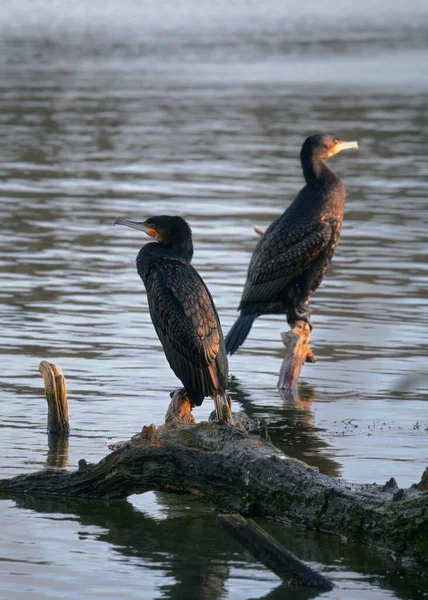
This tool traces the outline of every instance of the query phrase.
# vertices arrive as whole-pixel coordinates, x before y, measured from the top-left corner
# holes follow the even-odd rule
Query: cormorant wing
[[[279,220],[271,225],[257,245],[252,256],[248,271],[247,278],[239,309],[249,303],[269,301],[275,297],[291,281],[303,273],[314,262],[330,240],[333,232],[331,226],[325,223],[301,222],[299,226],[293,227],[289,225],[286,229]]]
[[[202,279],[194,268],[177,260],[165,258],[158,261],[151,269],[146,282],[151,317],[171,367],[186,387],[190,385],[204,391],[206,395],[210,395],[210,389],[217,386],[217,368],[214,363],[220,349],[220,344],[224,345],[223,337],[219,320],[212,298]]]

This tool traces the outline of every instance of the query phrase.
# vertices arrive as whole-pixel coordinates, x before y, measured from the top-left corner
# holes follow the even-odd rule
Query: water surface
[[[297,155],[304,137],[318,130],[360,141],[359,153],[345,152],[330,161],[346,185],[348,197],[342,237],[327,277],[313,299],[313,349],[319,362],[303,367],[299,398],[285,398],[275,389],[283,352],[280,333],[286,326],[282,317],[259,318],[241,351],[230,359],[230,391],[237,408],[267,418],[275,444],[326,473],[358,482],[383,482],[393,475],[403,488],[417,481],[427,464],[427,278],[427,208],[428,56],[426,30],[428,11],[424,3],[374,3],[370,13],[343,0],[331,8],[311,2],[297,8],[289,2],[261,4],[240,1],[229,10],[205,3],[147,4],[144,11],[129,0],[126,9],[74,2],[66,19],[55,4],[39,1],[35,12],[23,1],[2,4],[0,84],[0,257],[1,285],[0,474],[5,477],[42,468],[48,459],[45,404],[38,364],[43,358],[60,364],[67,379],[72,429],[67,465],[74,469],[81,457],[94,462],[106,454],[109,441],[128,438],[145,424],[162,422],[171,390],[179,384],[167,364],[149,318],[144,288],[135,271],[134,259],[144,240],[139,232],[111,226],[116,217],[141,218],[164,213],[182,214],[192,225],[195,248],[194,263],[213,293],[226,333],[234,321],[250,256],[257,240],[253,224],[264,228],[286,208],[303,183]],[[276,577],[258,565],[220,530],[210,507],[195,499],[149,494],[121,503],[94,503],[18,498],[1,500],[5,535],[0,540],[0,598],[78,598],[84,586],[90,598],[273,598],[285,593]],[[321,536],[270,526],[274,535],[333,579],[340,589],[325,598],[416,598],[420,584],[395,574],[398,566],[375,554]],[[208,399],[195,417],[205,419],[213,407]]]

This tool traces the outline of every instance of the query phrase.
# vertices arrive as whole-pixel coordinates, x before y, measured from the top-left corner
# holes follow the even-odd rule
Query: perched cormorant
[[[344,212],[345,188],[336,173],[324,164],[328,158],[347,148],[358,148],[357,142],[342,142],[334,136],[317,134],[306,139],[302,147],[300,157],[303,173],[306,183],[287,210],[269,226],[254,250],[248,270],[247,278],[239,307],[240,315],[226,337],[227,353],[232,354],[241,346],[248,334],[255,319],[262,314],[287,314],[288,323],[301,319],[310,323],[310,315],[307,303],[309,298],[321,282],[339,239]]]
[[[146,289],[150,313],[152,321],[171,368],[181,381],[192,404],[200,406],[206,396],[212,397],[215,403],[218,419],[222,416],[222,408],[227,402],[225,394],[228,372],[228,364],[221,324],[211,295],[204,282],[198,273],[190,263],[193,255],[192,233],[188,224],[181,216],[153,216],[142,223],[118,218],[114,223],[137,229],[146,233],[156,241],[143,246],[137,255],[136,264],[138,273],[143,281]]]

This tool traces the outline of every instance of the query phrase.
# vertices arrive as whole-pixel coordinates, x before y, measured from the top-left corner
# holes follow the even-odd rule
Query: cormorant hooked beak
[[[334,155],[342,151],[342,150],[351,149],[358,149],[358,142],[355,141],[347,142],[338,141],[333,147],[329,153],[329,157]]]
[[[153,238],[157,238],[158,234],[154,225],[144,222],[137,222],[125,219],[119,218],[114,221],[114,225],[122,225],[139,230],[144,232]]]

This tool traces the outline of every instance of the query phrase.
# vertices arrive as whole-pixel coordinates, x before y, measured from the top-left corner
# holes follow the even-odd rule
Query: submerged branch
[[[259,561],[290,585],[294,584],[307,587],[312,587],[324,590],[331,590],[334,586],[332,582],[311,568],[286,549],[263,529],[250,519],[246,520],[241,515],[218,515],[219,520],[226,531],[239,542]]]

